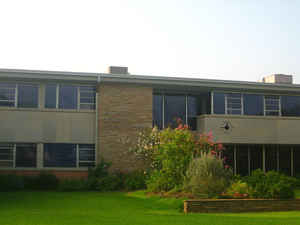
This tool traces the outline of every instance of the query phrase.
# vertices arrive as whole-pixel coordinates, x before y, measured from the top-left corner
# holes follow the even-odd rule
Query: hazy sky
[[[99,0],[95,1],[87,0],[78,1],[74,0],[35,0],[0,0],[0,68],[7,68],[74,71],[83,72],[106,72],[108,65],[128,66],[130,74],[196,77],[202,78],[256,81],[263,76],[274,73],[280,73],[293,74],[296,83],[300,83],[300,1],[287,0],[283,1],[269,0],[230,0],[222,1],[180,0]]]

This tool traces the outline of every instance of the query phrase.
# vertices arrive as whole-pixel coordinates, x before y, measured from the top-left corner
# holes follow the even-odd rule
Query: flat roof
[[[201,87],[209,89],[222,89],[249,90],[257,92],[261,91],[290,92],[295,92],[300,93],[300,85],[296,84],[277,84],[257,82],[227,80],[205,79],[196,78],[178,77],[143,75],[119,74],[97,73],[76,72],[56,71],[29,70],[13,69],[0,69],[0,79],[9,80],[30,80],[53,81],[71,81],[78,82],[97,83],[101,82],[112,83],[127,83],[143,85],[148,85],[158,87],[160,86],[165,87],[177,87],[194,88]]]

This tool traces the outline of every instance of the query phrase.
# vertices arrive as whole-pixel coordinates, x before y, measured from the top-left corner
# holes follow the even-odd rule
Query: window
[[[266,96],[264,97],[265,103],[264,101],[265,108],[264,106],[265,111],[265,115],[274,116],[280,116],[280,96],[275,96],[269,95],[271,96]]]
[[[9,168],[19,167],[24,168],[22,167],[35,168],[37,165],[37,149],[36,144],[19,144],[4,143],[0,144],[0,167]]]
[[[243,94],[243,101],[244,111],[244,115],[264,115],[263,102],[263,95],[253,94]]]
[[[0,144],[0,167],[13,167],[14,163],[14,155],[13,157],[14,145],[12,144]]]
[[[213,95],[213,109],[214,109],[213,113],[216,114],[225,114],[225,94],[223,93],[214,92]]]
[[[239,93],[230,93],[226,94],[226,114],[235,114],[239,115],[242,114],[242,99],[241,101],[242,95]]]
[[[177,119],[180,118],[184,124],[186,121],[186,96],[184,95],[167,95],[165,96],[164,107],[164,127],[168,127],[169,126],[173,128],[177,127]]]
[[[87,86],[81,86],[79,87],[80,91],[80,109],[95,109],[95,95],[96,91],[95,87]]]
[[[277,161],[278,157],[277,152],[278,146],[276,145],[265,145],[265,156],[266,172],[273,170],[273,171],[277,171]]]
[[[18,107],[23,108],[37,108],[38,106],[38,85],[26,84],[18,84]]]
[[[236,161],[237,167],[237,173],[243,176],[245,176],[249,175],[249,162],[248,145],[244,145],[240,144],[242,145],[236,145],[236,151],[237,157]]]
[[[0,83],[0,106],[13,107],[15,107],[15,103],[16,99],[15,100],[16,92],[16,84],[6,83]]]
[[[16,167],[36,167],[37,157],[36,144],[16,144],[16,156],[15,163]]]
[[[86,167],[91,167],[95,166],[95,144],[44,144],[44,167],[63,167],[67,168]]]
[[[60,85],[59,88],[59,108],[62,109],[77,109],[78,105],[78,99],[77,94],[78,96],[78,91],[76,86],[68,85]]]
[[[153,96],[153,127],[156,126],[160,129],[164,128],[163,127],[163,95],[155,94]]]
[[[95,145],[91,144],[79,144],[79,167],[91,167],[95,166]]]
[[[44,167],[76,167],[76,145],[74,144],[44,144]]]
[[[45,108],[56,108],[57,106],[57,85],[55,84],[47,84],[45,88],[45,97],[46,95],[45,102]]]
[[[81,109],[94,110],[96,103],[96,86],[85,86],[67,85],[47,84],[45,92],[45,108],[49,108],[70,109]]]
[[[281,96],[281,104],[282,116],[300,116],[300,96]]]

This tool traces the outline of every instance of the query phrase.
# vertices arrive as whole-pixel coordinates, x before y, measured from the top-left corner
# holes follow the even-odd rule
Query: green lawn
[[[244,225],[248,224],[263,225],[291,225],[295,224],[300,225],[300,212],[259,213],[227,214],[192,214],[186,215],[179,211],[182,201],[174,199],[161,199],[157,197],[145,197],[142,192],[136,192],[131,194],[123,193],[108,193],[86,192],[65,193],[57,192],[14,192],[9,193],[0,193],[0,225],[84,225],[88,224],[93,225],[165,225],[192,225],[196,224],[207,225]]]

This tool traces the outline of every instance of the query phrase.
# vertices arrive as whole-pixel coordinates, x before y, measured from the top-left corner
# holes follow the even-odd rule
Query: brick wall
[[[142,129],[148,127],[152,127],[152,88],[128,84],[103,83],[99,85],[98,100],[98,107],[99,111],[98,116],[98,163],[101,158],[103,158],[107,161],[112,162],[112,170],[120,170],[124,172],[131,171],[142,166],[141,162],[135,159],[133,155],[128,153],[129,144],[126,140],[134,141],[137,136],[137,132]]]
[[[210,199],[212,200],[188,200],[184,201],[184,212],[187,213],[193,212],[204,213],[229,213],[250,212],[261,212],[284,211],[300,211],[300,199],[290,200],[263,199],[224,199],[216,200]]]

